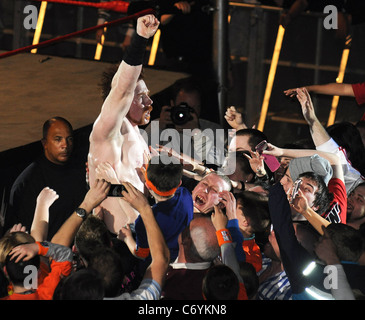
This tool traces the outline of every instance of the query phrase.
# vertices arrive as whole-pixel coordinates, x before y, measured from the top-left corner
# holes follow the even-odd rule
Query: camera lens
[[[186,104],[181,104],[178,106],[172,107],[171,112],[171,121],[176,125],[183,125],[187,123],[188,121],[192,119],[191,112],[191,108]]]

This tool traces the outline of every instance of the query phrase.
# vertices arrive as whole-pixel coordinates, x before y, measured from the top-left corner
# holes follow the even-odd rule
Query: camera
[[[123,197],[122,192],[123,190],[126,191],[125,186],[121,184],[111,184],[109,191],[107,196],[110,197]]]
[[[267,141],[265,140],[261,141],[255,148],[257,152],[258,151],[260,155],[263,153],[263,150],[266,150],[268,147]]]
[[[295,181],[293,187],[292,192],[290,198],[290,204],[292,204],[296,197],[299,191],[300,186],[302,182],[302,181],[303,180],[299,179]]]
[[[171,113],[171,121],[176,125],[183,125],[187,123],[189,121],[193,119],[191,113],[195,112],[193,108],[188,105],[188,104],[184,102],[177,106],[173,106],[170,111]]]
[[[268,144],[266,140],[262,140],[255,148],[255,150],[261,155],[263,155],[265,163],[272,173],[279,169],[280,165],[280,164],[276,157],[271,155],[263,154],[263,151],[267,149],[268,148]]]

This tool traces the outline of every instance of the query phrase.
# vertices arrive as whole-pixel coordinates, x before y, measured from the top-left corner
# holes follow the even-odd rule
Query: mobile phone
[[[271,172],[275,172],[280,167],[280,163],[276,157],[271,155],[263,154],[263,151],[267,149],[268,148],[268,144],[266,140],[262,140],[255,148],[255,150],[261,155],[264,157],[264,161],[267,166],[270,170]]]
[[[120,184],[111,184],[109,191],[107,196],[110,197],[123,197],[122,192],[123,190],[126,191],[126,189],[124,185]]]
[[[264,140],[260,142],[255,148],[256,151],[259,152],[260,156],[263,152],[264,149],[265,151],[268,147],[268,144],[266,140]]]
[[[294,183],[290,199],[290,201],[288,202],[292,203],[293,203],[293,202],[297,195],[302,181],[301,179],[297,179]]]

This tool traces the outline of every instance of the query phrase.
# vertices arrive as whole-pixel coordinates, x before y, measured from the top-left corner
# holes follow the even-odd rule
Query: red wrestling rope
[[[91,27],[78,31],[41,42],[37,44],[31,45],[10,51],[0,54],[0,59],[14,55],[24,52],[31,51],[32,49],[44,47],[51,45],[55,43],[63,41],[70,38],[76,37],[90,33],[103,28],[112,26],[126,22],[148,14],[155,14],[155,10],[151,9],[147,9],[136,13],[129,16],[118,19],[99,25]]]
[[[41,2],[44,1],[69,5],[73,5],[91,7],[104,9],[114,11],[116,12],[127,13],[129,3],[124,1],[114,1],[97,3],[91,2],[85,2],[69,0],[32,0]]]

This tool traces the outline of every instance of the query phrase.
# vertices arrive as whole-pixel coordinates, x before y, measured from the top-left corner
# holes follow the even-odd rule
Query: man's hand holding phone
[[[258,153],[264,157],[264,161],[267,166],[270,170],[272,172],[274,172],[279,169],[280,165],[280,164],[276,157],[273,155],[267,154],[263,152],[268,149],[268,144],[266,140],[262,140],[255,148],[255,149]]]

